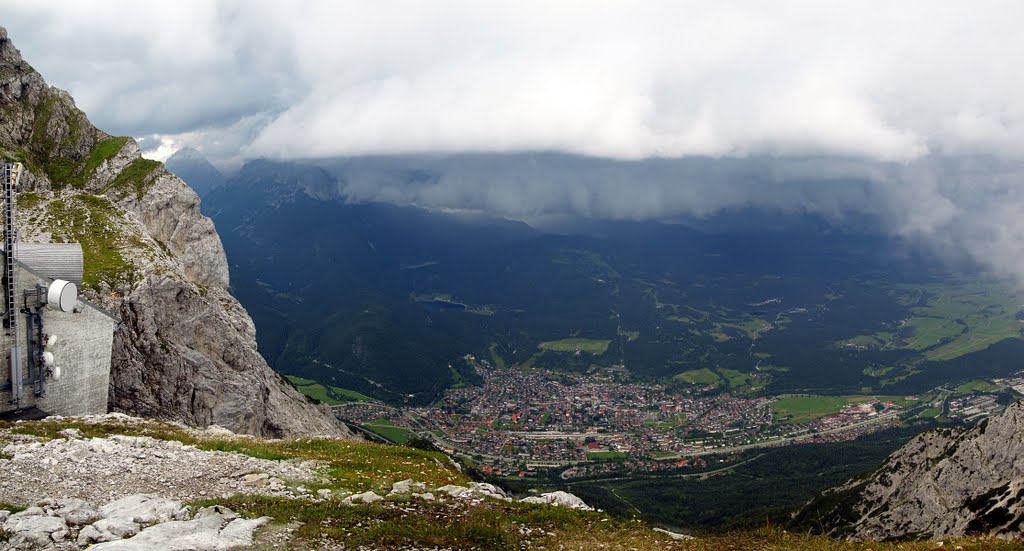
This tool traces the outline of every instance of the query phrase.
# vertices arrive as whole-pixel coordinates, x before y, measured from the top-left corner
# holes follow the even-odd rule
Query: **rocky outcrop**
[[[116,314],[122,322],[115,335],[110,394],[110,409],[200,425],[218,424],[239,432],[272,437],[309,434],[351,436],[326,407],[313,405],[271,370],[256,350],[254,326],[246,311],[228,292],[229,274],[222,244],[211,220],[200,214],[198,196],[183,182],[156,162],[143,159],[133,139],[112,137],[92,126],[67,93],[51,87],[24,61],[0,27],[0,155],[23,163],[29,172],[22,180],[22,192],[31,192],[33,200],[19,206],[19,223],[23,239],[42,242],[53,240],[81,242],[85,256],[85,295]]]
[[[140,494],[128,496],[99,507],[78,499],[46,499],[20,512],[8,515],[1,528],[9,534],[8,542],[0,544],[1,549],[52,550],[74,550],[86,548],[101,550],[165,551],[178,550],[217,550],[247,547],[253,545],[253,531],[271,521],[268,517],[243,519],[229,509],[219,506],[204,507],[193,513],[192,508],[175,501],[152,495]]]
[[[1024,426],[1024,401],[1009,406],[1001,415],[987,419],[971,429],[944,429],[921,434],[889,457],[885,464],[865,480],[854,480],[811,503],[801,514],[805,523],[828,533],[862,539],[886,539],[912,537],[942,538],[967,534],[979,534],[1020,537],[1024,534]]]

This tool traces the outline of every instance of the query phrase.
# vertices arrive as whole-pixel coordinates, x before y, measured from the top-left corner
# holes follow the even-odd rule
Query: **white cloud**
[[[868,218],[883,231],[974,257],[1004,275],[1024,276],[1024,73],[1017,68],[1024,56],[1024,4],[1014,1],[719,2],[566,0],[330,1],[179,0],[175,2],[6,0],[2,23],[25,56],[52,84],[68,89],[97,125],[111,132],[147,137],[148,148],[158,157],[179,146],[194,146],[222,165],[234,166],[251,157],[298,158],[418,153],[420,157],[350,159],[342,191],[346,197],[456,209],[481,209],[523,219],[569,214],[618,219],[662,218],[752,207],[821,214],[837,224]],[[487,154],[540,151],[582,154],[592,158],[520,155],[493,163]],[[414,168],[426,168],[435,179],[412,183],[402,175]],[[446,154],[480,153],[446,160]]]
[[[477,2],[473,1],[271,2],[198,0],[160,3],[13,0],[5,9],[6,26],[26,55],[53,83],[69,89],[100,126],[137,135],[191,133],[200,141],[206,128],[224,128],[253,115],[269,121],[242,145],[241,155],[296,157],[408,152],[553,150],[616,158],[829,154],[905,162],[931,152],[989,152],[1014,158],[1024,155],[1024,76],[1014,66],[1024,55],[1024,37],[1017,29],[1024,7],[1018,2],[865,2],[840,4],[813,2],[742,2],[738,3],[566,1]]]

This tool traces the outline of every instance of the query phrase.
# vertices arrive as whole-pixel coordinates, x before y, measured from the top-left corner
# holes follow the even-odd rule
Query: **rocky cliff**
[[[981,534],[1018,537],[1024,534],[1024,421],[1024,402],[1017,402],[1000,415],[986,420],[971,429],[943,429],[921,434],[889,457],[885,464],[865,480],[855,480],[830,492],[801,512],[803,521],[828,533],[862,539],[884,539],[914,537],[942,538],[965,534]]]
[[[110,395],[110,409],[202,426],[217,424],[239,432],[265,436],[311,434],[348,435],[326,408],[312,405],[266,365],[256,350],[254,325],[246,312],[228,292],[229,274],[222,244],[212,222],[199,213],[199,199],[188,186],[159,163],[141,158],[138,146],[131,138],[110,136],[93,126],[67,93],[47,85],[42,78],[23,58],[0,26],[0,156],[23,163],[28,170],[19,191],[18,224],[23,241],[76,241],[82,244],[85,262],[84,295],[118,315],[122,322],[115,335]]]

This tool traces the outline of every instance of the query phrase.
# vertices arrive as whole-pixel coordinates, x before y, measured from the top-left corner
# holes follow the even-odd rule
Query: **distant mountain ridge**
[[[223,185],[225,181],[224,175],[215,167],[209,161],[204,155],[195,149],[186,147],[179,150],[164,162],[166,169],[178,176],[190,186],[196,193],[201,198],[207,195],[210,191]]]

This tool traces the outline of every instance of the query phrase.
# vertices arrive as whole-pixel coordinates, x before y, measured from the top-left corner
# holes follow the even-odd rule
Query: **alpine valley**
[[[302,163],[252,161],[203,197],[203,208],[221,230],[233,275],[233,291],[254,316],[261,354],[306,394],[330,405],[340,417],[374,437],[401,443],[422,439],[463,458],[482,473],[513,488],[568,489],[606,509],[687,530],[719,530],[787,520],[789,513],[824,489],[873,468],[917,433],[936,426],[972,424],[1019,398],[1022,382],[1021,298],[1013,285],[987,279],[969,264],[950,266],[901,241],[851,227],[838,227],[821,218],[752,209],[668,223],[567,219],[531,224],[469,212],[454,212],[350,200],[352,182],[379,180],[402,186],[429,186],[447,171],[470,165],[500,172],[508,166],[582,164],[583,158],[545,155],[356,158]]]
[[[419,149],[413,141],[334,149],[329,138],[350,139],[374,116],[405,117],[391,96],[461,78],[462,70],[390,79],[389,58],[416,65],[404,34],[397,55],[350,63],[328,79],[332,85],[366,72],[354,109],[284,105],[302,94],[335,107],[333,94],[304,81],[334,34],[296,62],[275,47],[293,10],[333,10],[334,3],[287,6],[269,32],[244,35],[243,14],[274,3],[211,3],[217,25],[230,23],[231,50],[199,25],[183,53],[156,73],[197,62],[207,48],[224,64],[270,60],[275,78],[244,77],[220,91],[209,69],[187,84],[217,90],[218,105],[200,104],[195,113],[221,113],[197,128],[159,117],[167,134],[116,137],[93,125],[69,93],[47,84],[0,27],[0,161],[25,172],[9,208],[8,242],[80,250],[81,301],[114,332],[109,358],[102,340],[97,395],[107,388],[107,411],[53,415],[12,398],[0,417],[0,549],[680,549],[850,550],[1019,549],[1024,535],[1024,401],[1024,292],[1012,266],[996,254],[1018,235],[986,219],[988,213],[1018,215],[1020,162],[967,147],[894,155],[904,134],[850,158],[842,148],[804,148],[799,120],[780,115],[785,130],[726,150],[663,157],[659,143],[685,142],[671,127],[689,108],[657,113],[655,146],[600,157],[569,153],[601,151],[545,136],[537,150],[517,145],[504,113],[468,118],[473,139]],[[17,334],[8,330],[10,378],[2,381],[12,396],[22,383]],[[42,381],[51,339],[39,326],[35,372]],[[684,95],[685,82],[643,95],[642,105]],[[14,251],[7,250],[7,314],[13,317]],[[492,129],[476,118],[499,125],[499,143],[476,143]],[[119,116],[133,114],[127,92],[117,95]],[[43,285],[24,291],[26,316],[30,292],[42,310]],[[514,56],[498,70],[518,78]],[[185,20],[201,12],[197,5],[174,12]],[[601,127],[622,122],[601,108]],[[998,109],[1003,127],[1012,127],[1012,111]],[[842,102],[832,113],[862,113]]]

